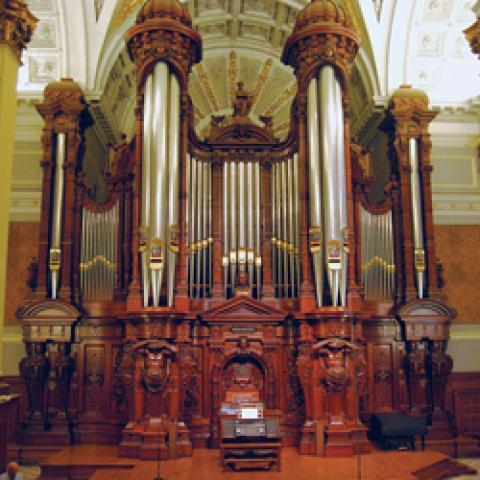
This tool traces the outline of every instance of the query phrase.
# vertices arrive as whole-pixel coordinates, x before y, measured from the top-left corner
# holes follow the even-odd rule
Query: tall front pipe
[[[343,192],[338,192],[339,180],[339,163],[346,160],[339,158],[338,132],[338,102],[336,98],[337,92],[335,72],[331,66],[324,66],[321,70],[319,76],[320,131],[320,145],[322,169],[323,199],[325,234],[325,258],[331,297],[333,306],[338,306],[339,300],[341,270],[346,267],[342,265],[343,253],[343,240],[340,219],[340,196]]]
[[[51,289],[51,298],[57,299],[59,276],[60,270],[62,221],[63,209],[64,185],[64,164],[66,156],[66,133],[58,133],[56,137],[55,179],[54,184],[54,190],[53,213],[51,237],[50,252]]]
[[[344,125],[343,98],[341,86],[336,76],[334,82],[334,95],[336,107],[336,134],[335,138],[337,154],[338,177],[337,186],[337,192],[339,204],[339,217],[338,217],[342,246],[342,258],[340,274],[340,299],[342,307],[346,305],[347,278],[348,254],[347,250],[348,234],[348,219],[347,196],[347,184],[345,156],[345,140]]]
[[[167,267],[168,271],[167,284],[167,306],[172,307],[173,303],[175,280],[176,261],[179,245],[179,228],[178,224],[179,214],[179,196],[180,174],[180,88],[178,80],[174,74],[170,74],[169,102],[168,159],[168,210],[169,242]]]
[[[309,157],[310,202],[310,249],[312,256],[317,302],[318,306],[323,306],[323,287],[322,242],[322,231],[323,227],[322,223],[321,174],[319,135],[320,121],[318,113],[318,83],[316,78],[311,80],[308,91],[308,106],[307,121],[308,135]]]
[[[234,161],[230,165],[230,241],[231,246],[230,255],[230,279],[233,291],[235,288],[236,279],[237,257],[237,208],[238,204],[237,189],[237,176],[238,166]]]
[[[197,168],[198,162],[194,157],[191,160],[191,244],[190,246],[191,250],[190,273],[189,277],[190,279],[190,295],[191,299],[195,295],[196,281],[196,261],[198,253],[197,248],[197,227],[199,220],[197,198]]]
[[[204,251],[203,244],[203,226],[204,190],[204,169],[203,162],[197,160],[197,208],[199,213],[197,221],[197,243],[196,250],[197,254],[196,263],[195,279],[196,289],[196,298],[200,298],[202,295],[202,267]]]
[[[152,137],[153,148],[151,162],[150,207],[150,218],[151,238],[150,263],[153,306],[159,306],[161,290],[163,281],[164,264],[166,259],[165,245],[166,241],[165,234],[165,218],[167,191],[167,174],[168,136],[168,109],[169,99],[168,95],[169,73],[167,64],[160,62],[155,65],[153,81],[153,108]]]
[[[247,224],[246,232],[247,238],[247,259],[249,282],[250,289],[253,289],[253,281],[255,257],[254,242],[255,233],[254,216],[254,210],[255,194],[254,189],[255,185],[253,173],[253,162],[248,162],[246,165],[246,196]]]
[[[151,131],[152,133],[152,113],[153,91],[153,74],[150,74],[146,81],[144,89],[144,111],[143,134],[142,182],[142,199],[141,230],[142,234],[141,245],[143,292],[143,303],[144,307],[148,307],[149,299],[150,283],[149,262],[148,237],[149,236],[148,227],[150,220],[150,176],[151,162],[152,140]]]
[[[229,280],[228,279],[229,271],[228,266],[229,262],[230,242],[230,236],[229,238],[230,230],[230,181],[231,163],[227,162],[223,164],[223,228],[224,226],[223,235],[223,255],[222,264],[224,272],[224,283],[225,297],[227,297]]]
[[[424,292],[425,256],[425,252],[423,228],[421,185],[421,181],[419,172],[418,143],[414,137],[409,140],[409,152],[411,171],[412,224],[414,245],[415,253],[414,257],[417,280],[417,292],[419,298],[423,298]]]
[[[262,266],[261,243],[261,200],[260,183],[260,163],[255,161],[254,166],[255,190],[255,254],[256,276],[257,298],[260,299],[261,291],[261,276]],[[270,239],[266,240],[270,242]]]

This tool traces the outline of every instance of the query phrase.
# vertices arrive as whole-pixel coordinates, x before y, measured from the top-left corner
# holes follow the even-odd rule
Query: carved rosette
[[[0,0],[0,44],[5,44],[9,46],[20,62],[22,53],[31,39],[33,32],[38,20],[28,9],[27,3],[22,0]]]
[[[358,51],[360,39],[353,27],[350,18],[343,8],[331,0],[314,0],[299,13],[292,35],[287,39],[281,60],[286,64],[291,65],[294,69],[299,82],[299,91],[305,88],[309,81],[320,65],[325,64],[330,64],[340,70],[345,81],[349,78],[354,58]]]
[[[477,16],[477,21],[472,25],[465,30],[464,31],[466,38],[470,45],[472,52],[477,55],[480,60],[480,1],[477,2],[473,9]]]
[[[156,63],[162,61],[168,63],[178,74],[182,84],[185,88],[189,73],[193,65],[202,59],[202,43],[200,35],[193,28],[191,18],[186,8],[176,0],[148,0],[140,10],[136,21],[136,25],[129,29],[126,35],[127,48],[132,59],[136,63],[137,79],[137,86],[142,87],[146,77]]]

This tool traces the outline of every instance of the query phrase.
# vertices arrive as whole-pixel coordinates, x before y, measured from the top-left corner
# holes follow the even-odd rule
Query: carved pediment
[[[456,315],[456,311],[451,307],[433,299],[416,299],[401,307],[398,312],[400,319],[407,322],[416,321],[426,321],[431,320],[442,321],[440,320],[449,321],[454,319]]]
[[[243,322],[248,323],[277,323],[283,321],[286,317],[285,312],[281,311],[249,297],[237,297],[201,314],[201,319],[208,323],[217,323],[234,322],[238,324]]]
[[[55,300],[49,299],[27,304],[17,311],[17,318],[22,322],[23,330],[24,340],[28,342],[35,342],[51,340],[59,342],[69,342],[72,336],[72,326],[81,317],[81,312],[74,306],[62,300]]]
[[[438,301],[430,299],[416,299],[400,308],[397,314],[400,320],[405,322],[405,335],[408,340],[421,340],[427,338],[431,340],[447,340],[449,336],[449,328],[451,321],[456,317],[456,311],[452,308]]]

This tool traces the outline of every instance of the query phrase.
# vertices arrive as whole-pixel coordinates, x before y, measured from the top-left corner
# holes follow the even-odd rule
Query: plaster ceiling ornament
[[[27,2],[31,11],[36,12],[50,12],[54,10],[54,0],[28,0]]]
[[[55,20],[51,19],[41,19],[38,24],[32,37],[30,44],[29,43],[30,48],[55,48],[57,43],[56,34],[56,24]]]
[[[29,57],[29,81],[33,83],[47,83],[56,80],[58,77],[58,61],[57,56],[53,55],[36,55]]]

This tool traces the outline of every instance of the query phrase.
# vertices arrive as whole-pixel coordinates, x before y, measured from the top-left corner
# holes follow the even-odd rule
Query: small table
[[[256,420],[247,421],[238,419],[234,416],[228,415],[221,415],[220,420],[220,430],[221,434],[220,453],[221,467],[224,472],[229,465],[236,470],[249,469],[269,469],[274,466],[280,472],[280,462],[281,440],[279,428],[279,420],[277,415]]]
[[[415,417],[399,413],[379,413],[372,415],[370,432],[373,440],[375,440],[382,446],[384,450],[388,450],[391,446],[392,442],[396,442],[399,445],[406,445],[415,451],[415,436],[420,436],[422,443],[422,450],[425,450],[425,436],[427,432],[426,420],[421,417]]]

